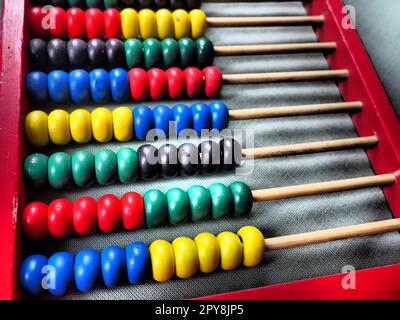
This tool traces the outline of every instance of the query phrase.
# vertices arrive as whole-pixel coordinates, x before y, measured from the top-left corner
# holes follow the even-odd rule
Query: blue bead
[[[126,70],[120,68],[116,68],[116,69],[111,70],[109,75],[110,79],[111,92],[113,100],[117,102],[124,102],[128,100],[130,96],[130,91],[128,73]]]
[[[48,85],[48,77],[46,73],[40,72],[32,72],[27,75],[26,80],[26,86],[27,94],[32,103],[44,104],[49,102]]]
[[[70,91],[71,97],[73,102],[80,104],[88,103],[90,100],[90,79],[89,75],[87,71],[80,69],[72,71],[69,75],[69,81]]]
[[[70,101],[69,82],[69,77],[68,73],[59,70],[55,70],[48,74],[48,90],[51,100],[57,103],[65,103]]]
[[[94,102],[99,103],[107,103],[110,99],[110,80],[108,72],[103,69],[96,69],[90,72],[90,89],[92,98]]]
[[[120,247],[115,246],[111,246],[104,249],[101,254],[101,267],[103,278],[104,284],[108,287],[112,288],[117,286],[122,274],[125,269],[125,250]]]
[[[75,283],[78,290],[84,292],[88,291],[93,290],[95,286],[99,276],[101,267],[101,258],[100,254],[97,250],[91,249],[86,249],[81,251],[76,255],[75,260],[74,269]]]
[[[172,110],[168,107],[164,105],[157,105],[151,110],[153,110],[154,120],[154,128],[158,131],[160,131],[159,135],[163,134],[167,137],[169,133],[169,122],[174,120],[173,119],[173,114]]]
[[[211,109],[212,121],[212,128],[221,131],[224,129],[228,128],[229,124],[229,111],[226,105],[221,101],[214,101],[209,104],[210,111]]]
[[[210,130],[211,128],[211,112],[209,107],[207,104],[200,102],[195,102],[191,107],[192,114],[193,120],[193,128],[199,136],[201,135],[201,131],[202,129],[206,129]]]
[[[186,129],[190,129],[193,128],[193,124],[192,113],[190,109],[186,105],[182,104],[177,104],[172,107],[173,116],[175,123],[175,129],[177,134],[180,134],[180,132]]]
[[[149,256],[149,252],[148,248],[146,244],[142,242],[135,242],[131,244],[126,248],[126,259],[128,279],[131,284],[138,284],[142,282],[145,278],[148,267]]]
[[[59,296],[63,295],[66,293],[73,281],[73,261],[74,259],[72,254],[68,252],[59,252],[54,254],[49,258],[48,263],[48,271],[47,278],[49,287],[49,291],[52,295]]]
[[[133,109],[135,135],[138,140],[145,140],[148,132],[149,131],[154,128],[154,116],[152,110],[146,106],[140,105]]]
[[[42,290],[42,279],[45,275],[45,273],[42,273],[43,267],[47,266],[47,257],[40,255],[33,255],[28,257],[22,262],[19,273],[19,277],[20,285],[29,293],[33,295],[39,294]]]

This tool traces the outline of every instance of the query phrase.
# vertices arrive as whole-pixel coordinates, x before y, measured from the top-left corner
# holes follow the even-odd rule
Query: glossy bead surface
[[[128,230],[135,230],[140,228],[144,225],[145,221],[144,206],[144,202],[143,197],[139,194],[135,192],[128,192],[122,196],[121,201],[121,208],[122,220],[124,228]]]
[[[26,80],[26,88],[27,94],[31,102],[37,104],[45,104],[49,101],[48,84],[48,79],[47,74],[37,71],[28,73]]]
[[[44,11],[41,7],[35,6],[37,7],[32,7],[28,12],[28,16],[29,30],[34,37],[36,37],[46,39],[49,35],[49,29],[46,28],[46,29],[42,27],[42,22],[45,17],[48,13],[49,12]]]
[[[92,134],[91,115],[87,110],[83,109],[78,109],[73,111],[70,115],[70,130],[72,139],[76,142],[81,143],[85,143],[89,142],[92,138]]]
[[[202,186],[195,185],[189,188],[187,192],[189,201],[190,208],[191,218],[193,222],[197,222],[209,219],[211,216],[212,208],[210,192]]]
[[[264,236],[259,229],[251,226],[245,226],[240,229],[237,233],[243,243],[243,259],[242,264],[247,267],[254,267],[261,263],[264,258],[265,252],[265,243]]]
[[[125,255],[125,251],[123,248],[116,246],[111,246],[104,249],[101,254],[101,267],[103,279],[104,284],[109,288],[113,288],[117,286],[122,276],[124,275],[126,266],[125,263],[126,260]]]
[[[197,146],[191,143],[185,143],[180,146],[179,149],[178,157],[181,168],[180,172],[182,176],[192,176],[197,174],[199,170],[200,157],[199,154]]]
[[[35,254],[28,257],[24,259],[19,270],[19,282],[22,288],[27,292],[32,295],[36,295],[40,294],[43,290],[42,283],[42,278],[46,275],[42,271],[46,266],[48,262],[48,258],[42,255]]]
[[[70,64],[71,68],[86,68],[88,65],[89,60],[88,57],[88,47],[87,42],[81,39],[73,39],[69,41],[68,40],[67,48],[69,64]]]
[[[89,197],[81,197],[74,201],[73,206],[73,223],[75,231],[80,235],[86,236],[92,234],[96,231],[97,227],[97,203],[93,198]]]
[[[104,16],[102,11],[96,8],[91,8],[85,11],[86,28],[86,32],[88,39],[100,39],[103,37],[104,33]]]
[[[176,225],[187,222],[190,216],[189,203],[188,197],[186,192],[179,188],[172,188],[167,191],[166,195],[168,208],[169,220],[172,225]]]
[[[139,11],[139,30],[140,34],[143,39],[154,38],[158,36],[157,29],[157,24],[155,12],[149,9],[144,9]]]
[[[38,38],[34,38],[30,40],[29,45],[29,49],[28,53],[29,57],[29,61],[34,68],[44,69],[48,67],[47,45],[46,41],[42,39]]]
[[[97,216],[99,229],[104,232],[107,233],[115,232],[119,229],[121,220],[121,202],[115,195],[109,194],[103,196],[98,200],[97,205]]]
[[[51,112],[48,117],[48,130],[50,139],[54,144],[59,145],[65,145],[69,143],[71,139],[70,128],[70,117],[68,113],[63,110],[59,109]]]
[[[194,240],[197,248],[199,264],[199,270],[203,273],[210,273],[215,271],[219,267],[220,261],[220,247],[217,239],[212,233],[204,232],[197,235]]]
[[[233,209],[234,207],[233,215],[237,217],[237,216],[241,216],[246,214],[250,212],[252,208],[253,203],[253,199],[251,190],[248,185],[242,182],[233,182],[229,187],[232,195],[233,203]]]
[[[191,67],[186,69],[185,68],[184,72],[186,80],[186,93],[189,98],[194,98],[199,97],[204,95],[205,80],[204,79],[203,74],[200,70],[196,68]]]
[[[146,69],[155,68],[153,67],[161,66],[162,64],[162,49],[160,41],[157,40],[153,38],[150,38],[143,41],[143,52],[145,65]]]
[[[175,272],[177,277],[182,279],[186,279],[191,277],[197,272],[198,268],[198,254],[195,242],[191,239],[187,237],[180,237],[175,239],[172,243],[173,250],[174,254],[175,264]]]
[[[125,70],[120,68],[116,68],[111,70],[109,74],[112,99],[116,102],[124,102],[128,100],[130,96],[129,87],[129,81],[128,72]]]
[[[206,97],[211,98],[217,97],[220,93],[222,88],[223,80],[221,71],[216,67],[212,66],[210,66],[204,69],[203,68],[203,73],[205,80],[205,87],[204,92]]]
[[[56,238],[65,238],[70,236],[74,232],[72,215],[73,209],[73,204],[69,200],[62,198],[53,201],[49,204],[48,209],[47,221],[49,233]]]
[[[198,148],[199,148],[199,152],[201,153],[201,166],[200,166],[202,174],[214,174],[219,171],[221,161],[220,156],[220,149],[219,145],[215,142],[210,140],[211,141],[205,141],[200,144]]]
[[[220,183],[214,183],[208,187],[211,197],[212,211],[212,215],[213,219],[218,219],[230,216],[230,215],[233,210],[233,202],[232,195],[229,188],[224,185]]]
[[[68,67],[69,63],[68,62],[67,45],[65,41],[60,39],[52,39],[48,42],[47,47],[48,60],[50,65],[51,70],[52,69],[60,69],[64,70]]]
[[[150,190],[145,193],[144,198],[145,214],[147,227],[152,228],[158,227],[164,224],[168,221],[168,209],[167,200],[165,194],[158,190]]]
[[[188,38],[183,38],[178,41],[179,45],[180,54],[181,62],[181,66],[184,68],[188,67],[194,64],[196,57],[196,45],[194,41],[192,39]]]
[[[214,48],[212,43],[209,39],[205,38],[200,38],[196,40],[197,64],[197,68],[202,68],[213,65],[214,53]]]
[[[162,177],[167,179],[175,177],[178,175],[180,166],[178,160],[178,150],[175,145],[170,144],[166,144],[166,145],[161,146],[158,151],[159,159],[159,163]]]
[[[115,153],[110,150],[104,149],[97,152],[95,156],[95,173],[97,182],[102,185],[109,185],[115,182],[117,177],[117,158]]]
[[[97,108],[91,112],[91,116],[92,132],[94,137],[96,141],[101,142],[106,142],[110,141],[113,137],[113,130],[112,115],[111,111],[105,108]]]
[[[70,100],[69,83],[69,78],[68,73],[58,70],[57,71],[53,71],[48,74],[48,90],[50,98],[53,102],[58,103],[66,103]]]
[[[173,67],[171,68],[170,68],[165,72],[167,77],[168,96],[172,99],[179,99],[185,94],[186,90],[186,78],[185,74],[182,70],[178,68]]]
[[[90,93],[90,80],[89,73],[82,69],[78,69],[73,71],[69,75],[69,80],[70,94],[73,102],[80,104],[84,104],[89,102],[91,94]]]
[[[200,136],[203,129],[204,130],[210,130],[211,128],[211,113],[210,109],[207,104],[201,102],[197,102],[193,104],[192,104],[191,108],[193,123],[193,128],[196,132],[198,136]]]
[[[182,104],[177,104],[172,107],[173,116],[175,124],[175,131],[178,135],[184,131],[186,129],[191,129],[193,126],[192,113],[191,111],[186,105]]]
[[[165,73],[162,69],[157,68],[153,68],[148,71],[149,91],[150,96],[152,100],[158,100],[163,98],[166,96],[168,87],[167,81],[167,77]]]
[[[129,8],[125,9],[121,11],[121,16],[122,34],[125,39],[129,39],[138,37],[139,31],[139,18],[138,14],[136,10]]]
[[[71,158],[69,154],[62,152],[58,152],[51,155],[48,160],[48,179],[50,186],[54,189],[64,189],[69,184],[71,177]]]
[[[27,183],[32,186],[36,188],[40,188],[46,186],[48,181],[48,170],[47,172],[48,164],[48,157],[43,154],[36,153],[30,155],[25,159],[24,164],[24,177]]]
[[[141,41],[137,39],[129,39],[124,42],[124,43],[126,62],[127,65],[129,69],[133,68],[138,67],[142,64],[143,60],[143,46]]]
[[[74,270],[73,264],[74,258],[72,254],[68,252],[59,252],[52,255],[48,260],[48,267],[49,267],[47,276],[49,283],[55,285],[49,287],[49,292],[53,295],[57,296],[61,296],[65,294],[71,286],[73,282]]]
[[[168,242],[164,240],[156,240],[150,245],[149,249],[151,260],[153,279],[158,282],[163,282],[167,281],[172,278],[175,272],[175,261],[173,249],[172,245]]]
[[[187,11],[186,11],[182,9],[178,9],[174,11],[173,11],[172,15],[174,26],[175,39],[180,39],[184,37],[188,37],[190,34],[190,17]]]
[[[45,239],[48,235],[47,216],[47,205],[43,203],[39,202],[32,202],[25,207],[22,216],[22,227],[25,237],[30,240],[40,241]]]
[[[232,270],[237,268],[242,262],[243,253],[243,249],[242,244],[238,236],[231,232],[223,232],[217,235],[217,239],[220,247],[221,257],[220,265],[221,269],[226,270]]]
[[[170,38],[166,38],[168,39],[164,39],[161,43],[162,49],[162,60],[165,67],[165,68],[169,68],[175,66],[179,66],[180,64],[180,55],[178,42],[175,40]]]
[[[221,163],[222,161],[221,167],[222,169],[227,171],[232,170],[236,167],[240,165],[242,160],[242,150],[241,146],[235,139],[231,138],[225,138],[220,141]]]
[[[118,38],[121,36],[122,32],[122,28],[121,17],[120,13],[117,9],[110,7],[107,6],[107,8],[104,12],[104,28],[105,34],[108,39]],[[104,1],[107,2],[111,2],[109,1]]]
[[[134,242],[125,249],[126,253],[126,261],[128,280],[130,284],[140,284],[145,280],[149,263],[149,258],[150,254],[147,245],[143,242]]]
[[[125,53],[124,45],[122,41],[118,39],[111,39],[106,42],[106,47],[107,57],[109,64],[111,68],[125,67],[126,64]]]
[[[213,101],[209,104],[210,112],[211,110],[212,124],[212,128],[221,131],[224,129],[228,128],[229,124],[229,111],[226,105],[221,101]]]
[[[131,97],[135,100],[139,101],[143,100],[147,98],[149,94],[149,81],[148,76],[145,70],[138,68],[133,68],[128,72],[129,76],[130,87]]]
[[[89,73],[90,81],[90,89],[92,100],[97,103],[107,103],[110,98],[110,81],[108,72],[103,69],[94,69]]]
[[[158,160],[158,150],[153,145],[145,144],[140,147],[137,151],[138,155],[140,172],[140,176],[142,180],[149,181],[156,179],[159,175],[160,172]]]
[[[118,177],[119,181],[123,183],[130,183],[136,181],[138,177],[139,164],[138,155],[136,151],[130,148],[121,148],[117,153],[117,157]]]
[[[190,17],[191,27],[190,26],[191,32],[191,38],[196,39],[202,37],[205,33],[207,26],[207,19],[206,15],[203,11],[198,9],[195,9],[189,12]]]
[[[106,64],[107,62],[106,47],[105,42],[100,39],[92,39],[88,41],[88,56],[90,64],[92,68],[103,68]]]
[[[169,133],[169,125],[170,121],[173,121],[173,115],[172,110],[168,106],[162,105],[157,105],[152,109],[154,120],[154,127],[156,130],[156,134],[163,137],[168,137]]]
[[[26,116],[25,121],[25,133],[28,140],[33,146],[38,147],[46,146],[49,142],[48,127],[48,117],[46,113],[42,111],[32,111]]]
[[[77,151],[72,157],[72,176],[74,181],[77,186],[83,187],[87,187],[91,185],[94,181],[95,173],[95,163],[93,154],[87,151]]]
[[[133,112],[133,116],[135,135],[138,140],[145,140],[148,132],[152,129],[154,128],[154,118],[152,110],[146,106],[138,106],[134,108]]]
[[[98,278],[100,274],[101,264],[101,257],[100,253],[96,250],[92,249],[85,249],[77,253],[75,257],[74,264],[74,272],[75,284],[77,289],[82,292],[86,292],[94,289],[96,285]]]
[[[65,10],[59,7],[54,7],[49,10],[49,12],[52,18],[52,22],[49,21],[51,27],[49,28],[49,32],[52,38],[63,38],[67,36],[67,15]]]
[[[81,39],[85,37],[86,35],[86,25],[85,14],[83,10],[79,8],[75,7],[68,9],[67,14],[67,27],[68,33],[71,38],[77,38]]]
[[[132,139],[133,135],[133,119],[132,112],[129,108],[125,107],[118,107],[112,111],[113,117],[113,122],[114,136],[116,140],[121,141],[128,141]]]
[[[174,25],[171,11],[167,9],[161,9],[156,12],[157,32],[158,36],[160,39],[164,39],[169,38],[174,36]]]

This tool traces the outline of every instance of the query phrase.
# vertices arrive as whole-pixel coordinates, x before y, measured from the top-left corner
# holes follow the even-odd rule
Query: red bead
[[[149,70],[148,69],[149,90],[151,99],[156,100],[162,99],[166,96],[168,84],[167,83],[167,77],[164,71],[158,68],[153,68]]]
[[[30,239],[38,241],[42,240],[46,238],[48,234],[47,219],[47,205],[43,203],[39,202],[33,202],[26,206],[23,212],[22,217],[22,225],[23,231],[26,237]]]
[[[65,10],[59,7],[55,7],[49,10],[50,18],[50,28],[49,30],[51,37],[56,38],[65,38],[67,35],[67,15]]]
[[[203,74],[198,68],[192,67],[188,67],[184,72],[186,80],[186,93],[189,98],[195,98],[203,95],[204,94],[204,90],[205,82]]]
[[[57,199],[50,203],[48,207],[48,213],[47,218],[48,228],[50,233],[53,237],[60,238],[64,238],[70,236],[74,230],[73,225],[72,213],[73,209],[73,204],[69,200],[61,198],[62,199]]]
[[[130,230],[134,230],[142,227],[145,221],[144,207],[144,203],[143,199],[141,195],[135,192],[129,192],[124,195],[121,199],[121,207],[122,219],[125,229]]]
[[[203,72],[205,80],[205,93],[206,97],[211,98],[217,97],[220,94],[223,82],[223,78],[221,72],[217,67],[211,66],[204,69]]]
[[[96,8],[89,8],[85,13],[86,25],[86,29],[87,37],[90,39],[101,38],[104,36],[104,16],[102,11]]]
[[[114,8],[109,8],[104,11],[104,26],[106,37],[109,39],[115,38],[119,38],[121,36],[122,30],[121,19],[120,12]]]
[[[49,30],[44,28],[43,29],[42,23],[44,19],[48,13],[44,9],[42,12],[42,7],[32,7],[29,12],[28,15],[28,19],[29,27],[31,34],[33,37],[37,37],[45,39],[49,36]]]
[[[121,219],[121,203],[119,199],[114,195],[109,194],[103,196],[98,200],[97,207],[97,215],[99,228],[104,232],[108,233],[119,230]]]
[[[95,232],[97,228],[97,203],[93,198],[89,197],[82,197],[73,202],[73,222],[74,228],[77,233],[81,235],[89,235]]]
[[[79,8],[70,8],[67,12],[67,25],[68,33],[71,38],[77,38],[82,39],[86,37],[86,25],[85,14],[83,10]]]
[[[168,91],[168,94],[171,99],[179,99],[185,94],[186,88],[186,80],[184,72],[181,69],[173,67],[166,70],[166,71]]]
[[[140,68],[134,68],[129,71],[129,77],[131,96],[134,100],[143,100],[147,98],[149,93],[149,81],[148,76],[146,71]]]

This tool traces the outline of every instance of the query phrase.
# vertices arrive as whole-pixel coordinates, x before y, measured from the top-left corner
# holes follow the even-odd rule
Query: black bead
[[[229,138],[224,138],[224,139],[220,141],[220,151],[222,163],[221,167],[222,169],[227,171],[229,170],[233,170],[236,166],[240,166],[242,159],[242,150],[241,146],[235,139]]]
[[[107,59],[111,68],[117,68],[124,67],[126,59],[125,58],[125,53],[124,44],[121,40],[117,39],[111,39],[106,42]]]
[[[67,48],[68,54],[68,56],[71,68],[87,68],[88,64],[88,47],[87,42],[81,39],[73,39],[69,41],[68,42]]]
[[[182,0],[170,0],[170,4],[171,10],[179,9],[184,7],[184,1]]]
[[[126,7],[132,7],[134,5],[135,1],[136,0],[121,0],[122,4]]]
[[[186,4],[186,9],[189,11],[193,9],[199,8],[201,5],[201,0],[185,0]]]
[[[155,179],[159,176],[160,170],[158,162],[158,150],[154,146],[146,144],[141,146],[137,151],[139,160],[140,175],[141,179],[146,181]]]
[[[140,9],[144,8],[148,8],[151,7],[151,0],[140,0],[138,1],[139,7]]]
[[[162,146],[161,146],[158,151],[160,168],[161,172],[161,176],[165,178],[172,178],[177,176],[179,172],[179,168],[180,166],[178,160],[178,150],[175,145],[167,144]]]
[[[50,67],[53,69],[57,69],[66,70],[69,66],[67,51],[67,46],[66,41],[59,39],[52,39],[48,42],[47,47],[47,51]]]
[[[166,8],[168,7],[168,0],[154,0],[154,5],[155,9]]]
[[[103,68],[106,63],[107,63],[106,46],[104,42],[102,40],[98,39],[93,39],[88,42],[88,56],[90,64],[93,68]]]
[[[193,144],[189,143],[182,144],[179,148],[178,158],[181,166],[181,175],[184,176],[192,176],[197,174],[199,170],[200,159],[199,152],[198,148]]]
[[[198,150],[201,154],[201,172],[205,174],[212,174],[218,172],[220,167],[220,149],[219,144],[213,141],[204,141],[199,145]]]
[[[35,39],[30,40],[28,51],[29,58],[30,62],[33,67],[41,69],[45,69],[48,67],[47,48],[47,44],[44,40],[37,38],[33,38]]]

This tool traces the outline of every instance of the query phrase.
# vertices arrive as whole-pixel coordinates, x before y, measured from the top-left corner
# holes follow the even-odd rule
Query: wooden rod
[[[295,144],[278,146],[254,148],[255,149],[243,149],[242,152],[243,157],[258,159],[279,156],[293,155],[300,154],[322,152],[345,149],[358,148],[365,148],[377,145],[378,141],[378,136],[369,136],[367,137],[363,137],[344,139],[322,141],[307,143]]]
[[[215,55],[220,56],[238,55],[255,54],[265,54],[282,53],[301,52],[324,51],[332,51],[336,49],[336,42],[315,42],[313,43],[300,43],[278,44],[272,44],[250,45],[238,45],[216,46],[214,48]]]
[[[317,16],[288,16],[266,17],[207,17],[207,22],[208,26],[217,27],[227,27],[250,26],[271,26],[294,25],[320,25],[324,23],[324,16],[321,15]]]
[[[325,80],[339,80],[346,79],[349,73],[348,70],[316,70],[314,71],[306,71],[284,72],[262,73],[224,74],[222,79],[227,83],[234,84],[257,83],[273,82],[292,81],[302,81]]]
[[[332,241],[351,238],[367,236],[390,232],[399,231],[400,229],[400,219],[390,219],[381,221],[343,227],[329,229],[292,235],[278,237],[265,239],[265,243],[267,250],[271,250],[284,249],[313,244],[317,244]]]
[[[347,112],[360,111],[363,106],[362,102],[355,101],[357,102],[345,102],[333,103],[321,104],[303,105],[283,107],[276,107],[254,108],[235,110],[229,110],[229,116],[230,120],[244,120],[264,118],[268,118],[290,116],[297,116],[315,114],[329,113],[340,112]]]
[[[380,186],[393,184],[396,182],[396,178],[394,174],[388,174],[384,175],[380,175],[340,180],[292,186],[273,188],[252,191],[253,199],[255,202],[259,202],[273,200],[304,196],[343,191],[362,188]]]

